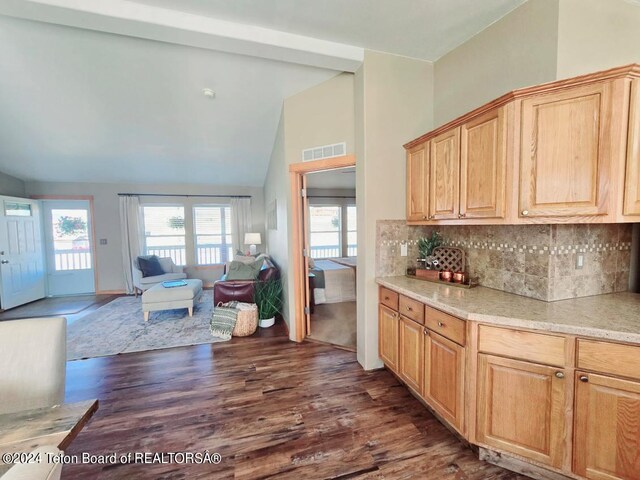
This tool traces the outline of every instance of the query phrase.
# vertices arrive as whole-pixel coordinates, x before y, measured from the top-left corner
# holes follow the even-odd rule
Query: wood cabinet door
[[[411,148],[407,153],[407,221],[422,221],[428,219],[429,185],[429,156],[428,143]]]
[[[611,160],[609,151],[611,124],[611,86],[607,82],[573,88],[562,92],[535,96],[522,100],[522,114],[520,149],[520,217],[561,216],[592,216],[606,214],[608,209],[608,190]]]
[[[394,371],[398,373],[399,332],[399,317],[398,313],[392,310],[385,305],[379,304],[379,355],[385,364]]]
[[[418,393],[422,394],[423,368],[423,356],[424,352],[423,348],[424,340],[423,327],[410,319],[400,316],[399,373],[402,379],[412,388]]]
[[[626,215],[640,215],[640,80],[637,79],[632,81],[631,92],[631,97],[629,123],[628,144],[626,164],[625,179],[624,205],[623,212]]]
[[[576,391],[574,439],[574,473],[590,479],[640,479],[640,383],[600,375],[576,372]]]
[[[460,197],[460,218],[503,218],[505,213],[506,138],[506,118],[503,108],[499,108],[461,126]]]
[[[460,431],[463,431],[464,405],[464,393],[465,349],[459,345],[429,330],[425,335],[424,374],[424,381],[423,396],[430,406],[435,410],[446,420]]]
[[[429,217],[434,220],[458,218],[460,197],[459,196],[460,153],[460,127],[454,129],[441,134],[430,141],[430,167],[429,190]]]
[[[479,443],[528,458],[558,468],[562,467],[565,455],[565,405],[567,390],[563,370],[541,365],[482,354],[478,355],[478,396],[477,439]]]

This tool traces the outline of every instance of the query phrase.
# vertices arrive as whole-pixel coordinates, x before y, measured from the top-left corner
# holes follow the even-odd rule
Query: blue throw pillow
[[[165,273],[160,264],[157,256],[152,255],[150,256],[139,256],[137,259],[138,265],[142,273],[142,277],[146,277],[162,275]]]

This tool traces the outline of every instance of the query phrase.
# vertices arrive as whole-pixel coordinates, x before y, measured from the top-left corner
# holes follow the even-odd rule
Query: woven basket
[[[242,337],[252,335],[256,331],[258,324],[258,309],[256,304],[246,303],[238,303],[236,307],[238,310],[236,325],[231,335],[238,337]]]

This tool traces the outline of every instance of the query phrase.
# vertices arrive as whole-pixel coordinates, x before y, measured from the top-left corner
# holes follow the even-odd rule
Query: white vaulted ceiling
[[[92,3],[85,0],[1,0],[0,5],[0,171],[28,180],[51,181],[154,183],[197,183],[259,186],[263,184],[284,99],[344,71],[356,71],[365,48],[433,60],[518,6],[524,0],[277,0],[112,0]],[[217,93],[214,101],[203,97],[202,88],[211,88]]]

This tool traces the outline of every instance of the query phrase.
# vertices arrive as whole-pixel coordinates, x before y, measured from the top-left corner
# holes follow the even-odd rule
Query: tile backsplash
[[[404,221],[377,221],[376,276],[405,275],[407,267],[415,266],[418,255],[417,240],[437,230],[442,234],[445,245],[460,247],[466,252],[467,271],[472,280],[484,286],[547,301],[566,299],[628,290],[631,259],[632,224],[564,225],[429,226],[407,226]],[[408,245],[408,257],[400,257],[400,246],[403,242]],[[584,263],[581,269],[576,268],[578,255],[583,255]]]

